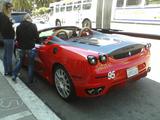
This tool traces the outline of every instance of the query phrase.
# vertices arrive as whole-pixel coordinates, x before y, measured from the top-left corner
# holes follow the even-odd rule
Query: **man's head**
[[[27,21],[32,22],[32,19],[29,13],[28,13],[23,17],[23,21]]]

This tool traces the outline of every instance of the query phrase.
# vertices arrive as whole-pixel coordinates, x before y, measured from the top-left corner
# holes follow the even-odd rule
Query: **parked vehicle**
[[[35,49],[37,49],[37,55],[35,61],[36,69],[34,70],[43,77],[51,84],[55,84],[56,89],[59,95],[65,100],[73,100],[76,96],[83,97],[94,97],[103,95],[107,93],[109,89],[116,85],[125,84],[128,80],[132,80],[136,81],[147,75],[151,68],[149,67],[150,51],[151,44],[147,43],[148,44],[137,43],[129,40],[125,40],[121,38],[111,34],[106,34],[95,31],[88,28],[81,29],[77,27],[71,26],[64,26],[62,27],[55,27],[44,29],[39,31],[39,35],[40,39],[36,43]],[[27,66],[27,58],[25,63]],[[18,52],[18,45],[16,50]]]
[[[50,16],[49,20],[50,24],[54,25],[55,26],[68,26],[73,25],[79,27],[88,27],[96,29],[110,29],[110,23],[112,4],[112,0],[64,0],[62,1],[50,3],[49,7],[50,9]]]
[[[12,12],[11,14],[13,21],[14,25],[12,26],[16,28],[20,23],[23,19],[23,17],[28,13],[26,12]]]
[[[111,23],[110,21],[111,27],[111,29],[115,29],[120,30],[126,32],[143,34],[150,35],[160,36],[160,32],[159,34],[160,28],[160,0],[113,0],[112,12]]]

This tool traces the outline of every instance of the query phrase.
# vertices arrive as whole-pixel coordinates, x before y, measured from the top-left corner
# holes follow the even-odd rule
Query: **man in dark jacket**
[[[19,72],[23,62],[23,60],[25,56],[26,53],[28,56],[28,78],[29,76],[28,81],[28,83],[32,83],[33,81],[33,74],[34,64],[34,60],[36,52],[34,48],[35,46],[35,42],[38,38],[38,34],[36,25],[32,23],[32,20],[30,15],[28,14],[27,13],[24,17],[24,19],[18,27],[17,26],[16,33],[16,40],[18,41],[18,45],[20,49],[20,58],[16,65],[16,66],[13,72],[13,76],[12,80],[15,81],[16,81],[16,78]]]

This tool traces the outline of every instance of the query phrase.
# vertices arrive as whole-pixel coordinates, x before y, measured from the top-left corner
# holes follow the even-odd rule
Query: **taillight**
[[[101,63],[106,63],[107,61],[107,56],[105,55],[99,55],[99,59]]]
[[[88,61],[91,65],[96,65],[97,63],[97,58],[96,57],[92,55],[88,55],[87,57]]]

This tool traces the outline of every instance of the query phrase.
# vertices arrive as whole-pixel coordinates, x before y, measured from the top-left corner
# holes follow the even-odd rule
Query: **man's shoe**
[[[13,75],[12,80],[15,82],[17,82],[16,79],[15,75],[14,77]]]
[[[12,76],[12,73],[4,73],[5,76]]]

